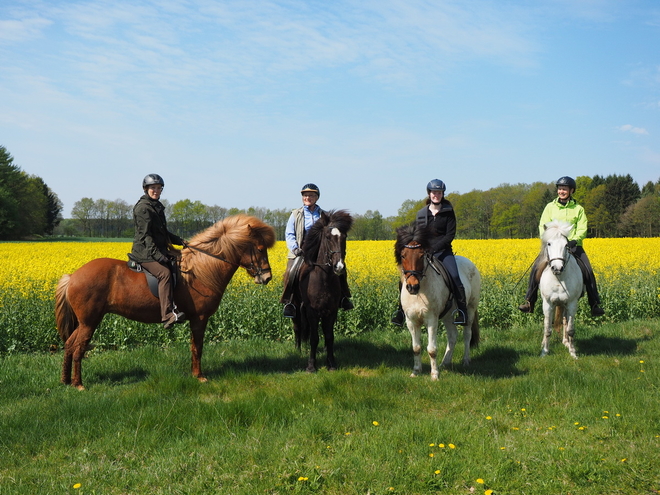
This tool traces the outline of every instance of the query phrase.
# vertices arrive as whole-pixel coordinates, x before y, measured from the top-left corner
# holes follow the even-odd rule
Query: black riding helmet
[[[446,186],[444,182],[442,180],[438,179],[432,179],[427,185],[427,194],[428,194],[432,191],[440,191],[444,192],[446,190]]]
[[[303,186],[301,190],[301,194],[305,193],[306,192],[315,192],[320,198],[320,192],[319,187],[312,183],[308,183]]]
[[[156,174],[149,174],[144,177],[142,186],[144,190],[145,189],[153,185],[160,185],[164,188],[164,181],[162,177],[160,175]]]
[[[577,186],[576,187],[576,182],[573,178],[566,176],[564,176],[559,178],[556,182],[556,187],[562,186],[566,186],[570,188],[568,189],[576,190]]]

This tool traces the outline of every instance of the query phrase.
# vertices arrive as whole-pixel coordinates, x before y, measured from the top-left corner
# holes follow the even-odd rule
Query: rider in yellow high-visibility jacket
[[[558,197],[546,205],[539,223],[539,232],[542,237],[546,223],[556,220],[572,223],[573,228],[568,237],[568,246],[576,259],[582,271],[592,315],[597,316],[604,315],[592,267],[582,245],[587,234],[588,224],[584,208],[571,197],[577,187],[574,179],[565,176],[558,179],[556,183]],[[537,273],[538,257],[532,268],[525,300],[518,308],[523,312],[532,314],[538,295],[538,287],[541,273]]]

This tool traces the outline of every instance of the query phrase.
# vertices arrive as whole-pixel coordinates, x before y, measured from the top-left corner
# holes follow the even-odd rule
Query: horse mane
[[[274,246],[276,239],[275,230],[269,225],[255,217],[242,214],[238,214],[219,221],[205,230],[195,235],[188,243],[191,247],[223,258],[233,264],[238,264],[243,252],[255,243],[255,239],[262,240],[265,248],[269,249]],[[217,273],[217,259],[202,253],[194,249],[183,249],[181,260],[181,269],[184,274],[194,268],[195,276],[199,277],[201,281],[210,287],[215,288],[213,273]]]
[[[404,225],[396,229],[397,237],[395,244],[394,254],[397,265],[401,265],[401,253],[404,247],[412,242],[418,242],[422,247],[422,249],[427,250],[430,246],[430,233],[428,228],[420,226],[414,222],[408,225]]]
[[[322,211],[319,220],[316,221],[308,231],[305,237],[302,248],[305,254],[305,259],[313,262],[317,260],[320,248],[323,238],[322,232],[326,227],[331,228],[337,228],[344,236],[351,229],[353,222],[353,217],[345,210],[332,210],[327,212]]]

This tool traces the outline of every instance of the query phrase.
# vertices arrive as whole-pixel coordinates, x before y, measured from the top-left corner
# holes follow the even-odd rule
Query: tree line
[[[133,238],[132,205],[121,199],[110,200],[85,197],[75,203],[69,219],[62,219],[62,205],[56,194],[39,177],[27,174],[13,163],[13,157],[0,145],[0,240],[10,240],[52,235],[78,237]],[[475,190],[462,194],[455,192],[446,195],[454,206],[457,218],[457,238],[468,239],[511,238],[532,238],[538,236],[538,222],[544,206],[556,197],[555,183],[536,182],[532,184],[502,184],[487,190]],[[585,209],[589,222],[589,237],[660,237],[660,181],[649,181],[642,188],[628,175],[576,176],[577,188],[574,197]],[[171,204],[163,199],[170,229],[186,239],[227,216],[244,213],[258,217],[275,228],[278,240],[282,240],[291,209],[270,209],[259,207],[244,209],[210,206],[186,199]],[[396,227],[414,221],[416,212],[425,204],[426,197],[404,201],[395,216],[385,217],[377,210],[369,210],[363,214],[354,214],[354,224],[349,237],[354,240],[394,240]]]
[[[62,218],[62,204],[58,197],[40,177],[26,173],[13,163],[14,159],[4,146],[0,146],[0,240],[11,240],[28,238],[34,236],[52,235]]]
[[[467,239],[512,238],[532,238],[538,236],[538,222],[544,206],[556,197],[555,183],[536,182],[532,184],[503,184],[485,191],[475,190],[463,194],[451,193],[446,196],[454,206],[457,218],[457,237]],[[641,188],[629,175],[589,176],[576,177],[577,187],[574,197],[585,209],[589,222],[589,237],[660,237],[660,179],[654,183],[650,181]],[[204,205],[200,202],[185,199],[172,204],[163,200],[170,229],[186,238],[231,214],[244,213],[258,217],[274,227],[279,240],[283,240],[285,229],[291,210],[286,208],[273,210],[260,207],[251,207],[245,210]],[[73,205],[72,219],[64,221],[60,231],[64,234],[94,237],[132,237],[132,206],[121,200],[112,201],[84,198]],[[385,218],[376,210],[354,215],[355,221],[350,236],[352,240],[389,240],[395,238],[395,229],[399,226],[414,221],[416,212],[425,204],[426,198],[405,200],[395,216]]]

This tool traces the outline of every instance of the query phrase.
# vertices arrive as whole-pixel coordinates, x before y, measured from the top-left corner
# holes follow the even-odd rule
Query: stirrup
[[[170,317],[163,323],[164,329],[169,329],[176,324],[182,323],[187,319],[184,313],[176,310],[172,312]]]
[[[295,318],[296,316],[296,308],[294,304],[290,302],[286,303],[283,309],[283,316],[286,318]]]
[[[457,309],[454,313],[454,317],[453,324],[456,325],[467,325],[467,318],[465,312],[461,309]]]

